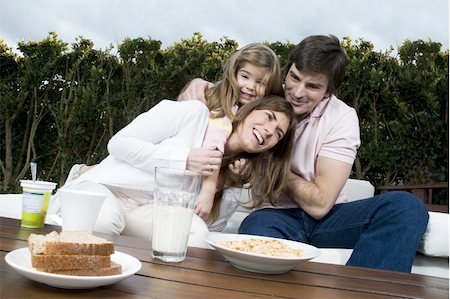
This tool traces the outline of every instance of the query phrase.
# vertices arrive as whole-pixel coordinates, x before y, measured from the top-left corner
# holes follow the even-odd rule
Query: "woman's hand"
[[[204,176],[210,176],[215,170],[219,170],[222,160],[222,154],[215,146],[207,148],[192,148],[189,153],[187,160],[186,169],[192,171],[200,173]]]
[[[210,88],[215,86],[214,85],[213,83],[212,83],[199,78],[196,78],[191,81],[184,87],[176,99],[180,101],[185,100],[190,100],[195,99],[200,101],[205,104],[206,104],[205,92]]]

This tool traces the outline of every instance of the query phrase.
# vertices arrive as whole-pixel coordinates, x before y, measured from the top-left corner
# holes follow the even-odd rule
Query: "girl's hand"
[[[231,171],[236,174],[239,174],[243,167],[247,161],[246,159],[242,158],[238,159],[240,160],[235,160],[234,162],[229,164],[229,166],[228,166]]]
[[[187,160],[186,169],[192,171],[200,173],[204,176],[210,176],[215,170],[219,170],[222,160],[222,153],[215,147],[211,147],[207,148],[192,148],[189,153]]]
[[[201,192],[198,197],[195,203],[195,206],[194,213],[200,217],[204,219],[206,219],[209,215],[212,209],[214,198],[215,197],[211,198],[202,192]]]

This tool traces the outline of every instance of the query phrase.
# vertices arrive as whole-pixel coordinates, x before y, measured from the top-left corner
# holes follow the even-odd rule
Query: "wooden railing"
[[[380,186],[377,187],[377,193],[382,193],[388,191],[400,190],[405,191],[412,193],[421,199],[428,206],[429,210],[432,210],[444,212],[448,212],[448,205],[437,205],[432,203],[433,195],[433,191],[441,189],[448,189],[448,182],[438,182],[434,183],[425,184],[407,185],[402,185]]]

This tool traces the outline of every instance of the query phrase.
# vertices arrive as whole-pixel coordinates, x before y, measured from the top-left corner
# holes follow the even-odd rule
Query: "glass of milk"
[[[200,190],[201,182],[201,176],[199,173],[183,170],[160,167],[156,167],[155,172],[154,206],[153,213],[152,252],[152,257],[167,262],[182,262],[185,258],[194,209],[194,204]]]

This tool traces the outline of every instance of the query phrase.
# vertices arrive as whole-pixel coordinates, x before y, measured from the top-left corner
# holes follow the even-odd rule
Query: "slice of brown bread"
[[[33,268],[48,269],[52,271],[57,270],[68,270],[89,269],[93,269],[106,268],[111,267],[111,261],[110,256],[88,255],[44,255],[32,255],[31,259]]]
[[[30,252],[33,254],[60,255],[102,255],[106,256],[114,253],[114,246],[113,242],[107,240],[90,234],[90,233],[83,231],[62,231],[61,233],[53,232],[46,235],[41,235],[31,234],[28,239]]]
[[[72,269],[65,270],[43,269],[36,269],[39,271],[57,274],[69,275],[82,276],[105,276],[121,274],[122,272],[121,265],[113,262],[111,262],[111,266],[107,268],[93,269],[80,269],[76,270]]]

